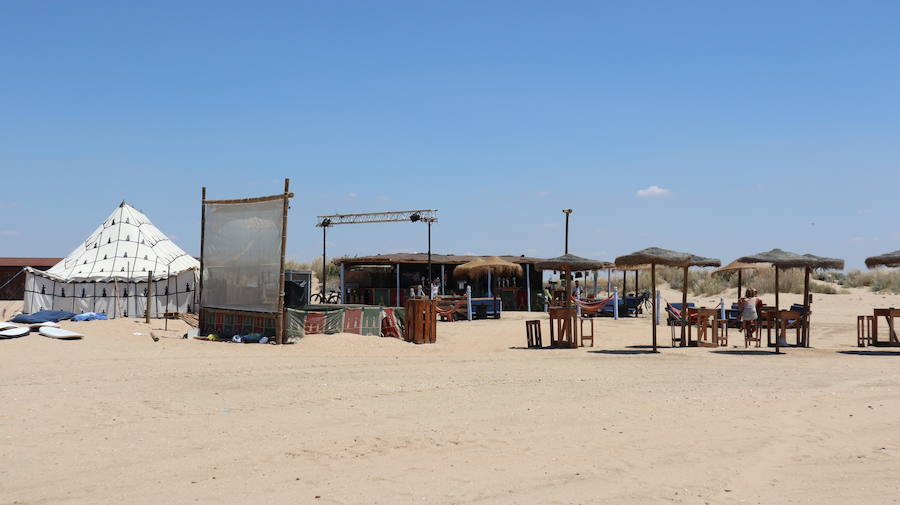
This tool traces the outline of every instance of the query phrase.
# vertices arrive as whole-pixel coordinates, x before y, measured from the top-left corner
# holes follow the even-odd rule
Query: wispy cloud
[[[379,201],[386,201],[390,200],[390,197],[383,195],[377,195],[375,199]]]
[[[655,185],[652,185],[647,188],[638,190],[636,195],[639,197],[661,197],[666,196],[670,194],[670,190],[666,189],[660,187]]]
[[[15,230],[3,229],[5,230],[0,230],[0,236],[5,236],[9,237],[22,235],[19,231]]]
[[[358,197],[358,194],[355,192],[350,192],[348,195],[349,198],[354,199]]]

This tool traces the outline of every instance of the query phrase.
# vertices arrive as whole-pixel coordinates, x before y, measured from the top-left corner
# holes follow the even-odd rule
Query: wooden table
[[[549,307],[550,327],[550,344],[552,347],[569,348],[578,348],[578,328],[576,324],[577,316],[577,308],[573,306],[562,306],[560,307]]]
[[[900,316],[900,309],[889,308],[887,309],[873,309],[873,315],[872,326],[871,345],[876,346],[900,346],[893,322],[894,317]],[[888,340],[878,341],[878,317],[884,317],[887,323],[889,330]]]

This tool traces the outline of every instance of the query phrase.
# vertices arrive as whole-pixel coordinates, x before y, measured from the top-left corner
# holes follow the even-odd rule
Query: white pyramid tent
[[[161,317],[164,312],[195,312],[200,262],[187,254],[158,229],[145,215],[123,201],[106,220],[82,243],[62,261],[46,271],[42,271],[26,268],[24,311],[28,313],[50,309],[79,313],[90,312],[106,313],[109,317],[142,317],[146,311],[148,274],[152,279],[150,302],[151,317]]]

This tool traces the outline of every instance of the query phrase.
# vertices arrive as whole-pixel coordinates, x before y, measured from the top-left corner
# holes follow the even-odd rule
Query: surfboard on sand
[[[0,331],[0,339],[6,339],[22,337],[26,335],[30,332],[30,328],[26,327],[13,327],[15,328],[10,328]]]
[[[13,323],[7,322],[0,322],[0,331],[9,329],[18,328],[19,328],[19,326]]]
[[[39,329],[39,333],[43,336],[56,339],[67,340],[77,340],[83,338],[81,334],[60,328],[44,326]]]
[[[54,322],[48,321],[47,322],[37,323],[31,323],[26,326],[30,327],[33,330],[37,330],[42,327],[59,327],[59,324]]]

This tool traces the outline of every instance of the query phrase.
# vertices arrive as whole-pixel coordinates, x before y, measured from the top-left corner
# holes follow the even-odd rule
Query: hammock
[[[608,302],[614,298],[614,295],[601,300],[588,301],[576,299],[573,295],[571,298],[572,301],[585,312],[594,313],[602,309],[606,306]]]
[[[451,302],[449,305],[445,302],[443,304],[439,302],[435,304],[435,309],[438,314],[445,317],[449,319],[451,318],[453,314],[462,313],[461,309],[467,308],[467,300],[464,299]]]

